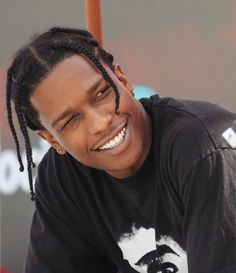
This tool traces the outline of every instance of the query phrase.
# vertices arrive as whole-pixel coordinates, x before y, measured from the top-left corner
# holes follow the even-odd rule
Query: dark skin
[[[38,135],[43,138],[61,154],[69,153],[77,160],[90,167],[104,170],[112,176],[118,178],[123,178],[131,176],[140,168],[148,154],[151,143],[151,126],[150,119],[140,102],[134,99],[132,91],[133,89],[129,81],[118,65],[114,65],[114,73],[104,62],[103,65],[118,88],[120,96],[119,116],[115,112],[115,95],[112,89],[92,64],[83,57],[78,55],[75,55],[60,62],[53,70],[40,84],[33,93],[30,99],[32,104],[37,110],[41,121],[46,130],[37,130]],[[106,149],[100,149],[106,144],[116,137],[123,130],[125,134],[120,144],[114,148]]]

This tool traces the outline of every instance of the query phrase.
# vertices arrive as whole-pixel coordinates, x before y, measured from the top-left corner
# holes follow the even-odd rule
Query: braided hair
[[[75,54],[82,54],[85,58],[89,60],[102,75],[105,80],[110,84],[115,94],[115,113],[119,114],[118,110],[119,106],[119,93],[116,86],[100,61],[104,61],[113,71],[113,56],[109,53],[99,46],[99,44],[87,30],[56,27],[35,37],[17,52],[11,65],[8,70],[7,75],[6,101],[8,121],[15,143],[16,147],[18,161],[20,166],[19,170],[24,172],[24,165],[21,157],[19,141],[13,121],[12,114],[11,101],[14,101],[15,110],[21,132],[24,138],[26,153],[28,177],[30,189],[31,199],[33,202],[35,199],[35,194],[33,186],[33,179],[32,170],[35,166],[32,157],[32,149],[28,132],[28,128],[35,130],[45,129],[39,119],[39,114],[30,102],[30,97],[35,89],[46,77],[59,62]]]

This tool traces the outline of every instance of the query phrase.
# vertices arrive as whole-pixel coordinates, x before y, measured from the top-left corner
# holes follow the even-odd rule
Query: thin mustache
[[[116,126],[111,126],[106,132],[102,133],[102,134],[97,143],[101,143],[99,142],[106,138],[110,136],[112,136],[112,135],[116,130],[118,127]]]

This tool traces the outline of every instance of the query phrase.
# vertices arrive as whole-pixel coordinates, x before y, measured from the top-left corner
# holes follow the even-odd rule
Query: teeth
[[[99,150],[102,150],[114,148],[117,146],[123,141],[126,129],[124,127],[121,132],[111,140],[107,143],[100,147]]]

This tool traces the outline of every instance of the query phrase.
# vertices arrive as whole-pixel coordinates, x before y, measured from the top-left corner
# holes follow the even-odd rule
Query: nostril
[[[90,112],[87,116],[86,125],[87,123],[88,130],[90,133],[91,134],[96,134],[106,132],[111,124],[112,124],[112,115],[110,114],[102,114],[98,112],[92,111],[94,112]]]

